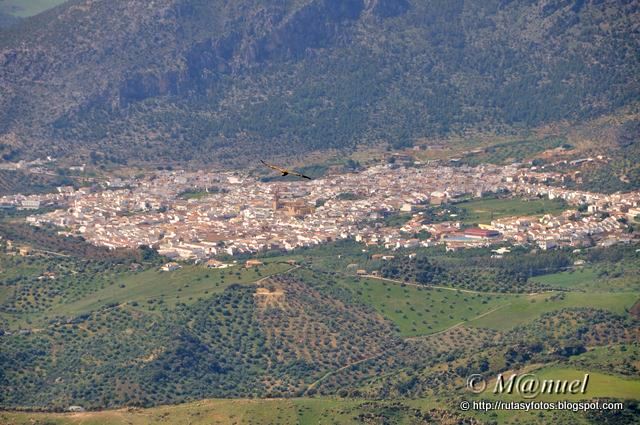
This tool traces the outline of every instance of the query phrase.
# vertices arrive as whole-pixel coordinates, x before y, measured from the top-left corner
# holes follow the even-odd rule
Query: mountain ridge
[[[159,0],[152,3],[73,0],[3,31],[0,54],[0,152],[7,159],[48,154],[117,162],[160,160],[238,162],[251,155],[298,154],[330,148],[349,149],[364,143],[388,142],[396,146],[410,145],[417,138],[475,129],[519,128],[563,120],[585,120],[637,103],[640,92],[638,50],[638,5],[630,2],[544,0],[525,2],[491,1],[480,4],[471,1],[341,0],[206,2],[199,0]]]

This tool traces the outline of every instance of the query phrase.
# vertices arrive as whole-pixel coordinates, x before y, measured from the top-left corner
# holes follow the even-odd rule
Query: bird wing
[[[312,178],[303,174],[293,171],[288,170],[268,163],[262,160],[260,160],[261,163],[268,167],[277,171],[278,171],[284,175],[282,176],[290,175],[288,174],[293,175],[301,177],[307,179],[312,180]]]
[[[307,179],[312,180],[312,178],[303,174],[296,172],[290,172],[290,174],[294,175]]]
[[[285,169],[279,167],[268,163],[262,160],[260,160],[264,165],[270,168],[280,172],[283,173],[289,173],[289,171]]]

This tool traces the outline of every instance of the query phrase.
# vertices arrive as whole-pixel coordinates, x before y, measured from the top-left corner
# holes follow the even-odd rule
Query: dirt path
[[[362,275],[358,277],[364,277],[383,281],[387,281],[398,284],[403,285],[426,289],[438,289],[451,291],[456,292],[458,291],[463,293],[487,295],[537,295],[545,293],[558,292],[553,290],[529,293],[507,292],[501,292],[481,291],[458,288],[442,286],[428,285],[423,285],[410,282],[406,282],[398,280],[371,275]]]
[[[348,364],[332,371],[327,372],[321,377],[317,380],[310,384],[305,391],[304,395],[307,395],[309,391],[316,387],[320,383],[327,378],[332,375],[338,373],[351,367],[365,362],[382,356],[387,353],[384,351],[380,353],[372,356],[370,356],[365,358]]]
[[[281,272],[277,272],[267,276],[261,278],[252,283],[258,285],[270,278],[279,275],[289,273],[292,271],[301,267],[301,265],[296,265],[286,270]]]
[[[453,325],[443,330],[430,334],[423,335],[412,337],[408,337],[404,340],[416,340],[423,339],[439,335],[447,332],[451,330],[462,326],[465,324],[484,317],[509,305],[512,304],[509,302],[494,308],[475,317],[469,320],[460,322]]]
[[[69,255],[57,252],[42,249],[34,248],[32,250],[33,253],[42,253],[57,256],[61,257],[65,257],[67,258],[71,256]]]
[[[425,339],[439,335],[462,326],[467,323],[481,318],[486,316],[511,304],[512,303],[506,303],[501,305],[479,315],[469,320],[457,323],[443,330],[430,334],[413,337],[408,337],[404,339],[407,341]],[[327,378],[351,367],[382,356],[387,353],[384,351],[380,353],[348,364],[332,371],[326,373],[318,379],[309,385],[305,391],[305,395]],[[412,284],[416,287],[420,285]],[[446,289],[452,289],[451,287]]]
[[[430,334],[413,337],[408,337],[404,339],[408,341],[423,339],[439,335],[462,326],[466,323],[479,319],[488,315],[511,304],[512,303],[506,303],[501,305],[479,315],[469,320],[457,323],[443,330]],[[332,371],[326,373],[318,379],[309,385],[305,391],[305,395],[328,377],[351,367],[382,356],[386,354],[386,350],[381,353],[350,363]],[[421,285],[412,284],[416,287]],[[452,289],[451,287],[446,289]]]

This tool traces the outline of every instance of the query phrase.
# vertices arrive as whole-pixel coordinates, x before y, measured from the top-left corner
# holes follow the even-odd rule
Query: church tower
[[[276,212],[281,209],[282,209],[282,205],[280,202],[280,196],[279,189],[276,189],[274,196],[273,204],[273,208],[274,212]]]

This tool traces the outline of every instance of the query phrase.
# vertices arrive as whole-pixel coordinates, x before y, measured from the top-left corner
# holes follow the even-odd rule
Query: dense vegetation
[[[605,164],[598,163],[593,165],[588,164],[580,169],[582,180],[579,184],[574,181],[570,181],[567,186],[595,192],[610,193],[621,191],[623,192],[627,191],[636,190],[640,185],[640,167],[637,160],[640,156],[640,132],[636,131],[635,138],[633,144],[623,146],[609,152],[610,160]]]
[[[352,147],[356,144],[383,141],[406,147],[418,138],[475,130],[497,132],[564,120],[580,120],[612,113],[637,102],[639,91],[638,35],[631,25],[638,12],[637,2],[616,2],[545,0],[526,2],[501,1],[307,0],[281,2],[161,0],[149,8],[135,2],[87,3],[86,9],[63,5],[4,31],[0,40],[4,53],[0,75],[0,129],[2,154],[18,158],[44,152],[44,141],[56,140],[45,150],[58,156],[68,155],[122,163],[133,160],[189,160],[239,162],[260,155],[293,155],[319,149]],[[542,145],[528,141],[493,148],[467,160],[485,159],[499,163],[557,145],[558,139],[549,139]],[[88,25],[74,25],[79,19]]]
[[[529,277],[565,270],[571,263],[569,257],[562,253],[547,253],[532,255],[521,254],[505,259],[490,259],[486,251],[474,256],[445,257],[435,256],[432,260],[425,254],[421,254],[413,258],[401,257],[385,262],[381,269],[382,277],[400,280],[407,282],[414,281],[423,285],[445,286],[491,292],[531,292],[545,288],[537,282],[528,280]]]
[[[503,164],[521,162],[531,157],[548,149],[556,148],[561,146],[566,143],[562,139],[554,138],[549,138],[540,140],[519,140],[496,144],[479,150],[479,152],[473,152],[465,155],[458,163],[474,166],[484,163]]]
[[[4,407],[36,406],[59,409],[76,403],[86,407],[147,406],[214,397],[242,397],[336,395],[343,397],[426,397],[457,392],[455,383],[471,373],[493,373],[531,364],[559,362],[569,368],[584,367],[606,374],[632,376],[635,366],[620,350],[633,354],[636,348],[619,348],[633,343],[639,320],[627,313],[638,296],[637,279],[632,278],[640,267],[633,247],[589,250],[585,253],[551,252],[534,254],[518,249],[502,259],[490,259],[491,251],[480,249],[448,254],[438,249],[420,249],[415,257],[399,251],[392,260],[377,260],[350,241],[297,252],[292,256],[265,254],[263,267],[219,270],[187,265],[175,272],[158,272],[159,258],[152,252],[140,251],[138,258],[120,257],[117,251],[97,261],[82,255],[100,255],[81,247],[85,242],[61,239],[43,230],[45,237],[34,233],[34,247],[45,246],[67,253],[59,256],[47,249],[26,257],[0,254],[2,317],[0,388]],[[399,277],[400,282],[354,276],[353,263]],[[588,272],[575,281],[565,269],[576,257],[589,261]],[[606,356],[584,352],[593,347],[616,347],[618,360],[609,362]],[[562,290],[529,294],[562,284]],[[297,267],[285,262],[291,258],[300,263]],[[596,287],[588,293],[581,292],[583,287]],[[622,274],[612,272],[619,266],[625,269]],[[15,236],[26,235],[18,227]]]
[[[81,314],[67,320],[51,319],[44,329],[32,329],[2,338],[2,364],[17,366],[3,371],[2,380],[4,405],[61,406],[77,403],[90,407],[171,403],[204,397],[275,396],[301,394],[311,381],[322,373],[380,350],[380,344],[388,344],[389,327],[377,317],[358,308],[350,308],[306,288],[293,280],[282,282],[299,288],[288,290],[286,306],[274,304],[254,297],[255,289],[249,286],[231,285],[221,293],[190,305],[179,303],[174,310],[160,310],[160,315],[146,312],[135,303],[105,306],[94,312]],[[82,356],[82,366],[78,367],[78,356]],[[48,370],[46,374],[38,374],[35,370]],[[23,307],[20,312],[30,312]],[[7,394],[9,388],[17,389]]]
[[[283,410],[260,412],[257,400],[245,419],[229,418],[229,422],[290,423],[322,423],[338,417],[343,423],[409,423],[413,420],[504,421],[482,412],[459,417],[458,404],[467,375],[478,372],[487,377],[516,368],[533,368],[543,376],[592,374],[589,397],[609,397],[632,402],[640,389],[637,372],[640,282],[640,259],[634,245],[540,252],[519,246],[499,258],[488,248],[446,252],[443,247],[390,251],[345,240],[288,253],[274,251],[260,254],[262,266],[243,267],[249,256],[223,259],[232,267],[212,270],[203,264],[182,264],[182,269],[166,273],[158,269],[166,260],[149,248],[110,251],[92,246],[79,238],[61,237],[54,229],[30,227],[17,221],[17,211],[0,221],[0,407],[59,410],[75,404],[88,408],[152,406],[220,397],[245,398],[284,397],[298,406],[291,417]],[[534,214],[538,208],[565,208],[561,205],[488,198],[456,205],[470,222],[525,209]],[[519,423],[538,423],[541,417],[557,423],[597,421],[584,413],[538,412],[518,415]],[[172,406],[156,416],[158,421],[185,422]],[[0,420],[21,423],[21,414],[0,413]],[[198,408],[188,405],[193,422],[210,418],[194,414]],[[22,257],[17,248],[30,245],[32,252]],[[403,403],[365,401],[404,398]],[[450,207],[428,209],[436,216]],[[635,419],[634,411],[625,411],[625,418]],[[359,269],[367,270],[368,276],[358,276]]]
[[[57,234],[57,229],[50,227],[41,227],[31,226],[23,222],[7,221],[0,221],[0,235],[4,239],[13,241],[16,244],[21,244],[32,245],[36,248],[53,252],[65,256],[79,257],[79,258],[104,260],[115,259],[121,261],[139,261],[151,259],[159,260],[156,253],[142,247],[140,251],[123,249],[113,250],[103,247],[98,247],[87,242],[80,237],[72,237],[70,236],[62,237]]]
[[[0,6],[0,15],[5,13],[7,17],[26,17],[35,15],[64,2],[64,0],[34,0],[26,2],[19,0],[4,0]]]
[[[65,176],[55,176],[40,174],[29,174],[19,171],[0,170],[0,196],[18,193],[26,194],[39,193],[54,192],[58,186],[72,186],[76,184],[74,180]]]
[[[597,160],[585,162],[575,165],[570,162],[546,168],[551,171],[560,171],[570,176],[562,181],[549,181],[549,183],[582,190],[605,193],[622,192],[636,190],[640,185],[640,167],[637,159],[640,155],[640,119],[634,116],[611,128],[601,127],[598,131],[603,132],[608,136],[589,134],[597,131],[591,128],[583,137],[605,138],[609,143],[597,143],[588,153],[583,155],[582,158],[589,157]]]

